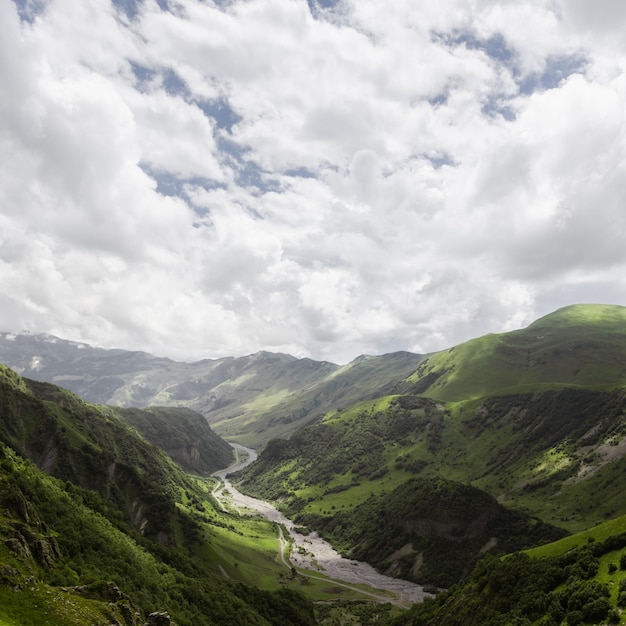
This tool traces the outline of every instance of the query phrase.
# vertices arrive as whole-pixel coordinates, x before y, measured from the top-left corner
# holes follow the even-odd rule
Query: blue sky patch
[[[185,187],[190,185],[203,188],[207,190],[226,187],[221,183],[207,178],[199,177],[182,177],[173,173],[153,168],[148,163],[141,163],[140,166],[145,173],[155,180],[157,186],[156,191],[163,196],[185,198],[187,195]]]
[[[449,154],[443,153],[440,154],[435,153],[420,155],[431,164],[434,169],[439,169],[444,166],[451,166],[455,165],[455,162]]]
[[[134,19],[138,13],[139,9],[139,6],[142,2],[142,0],[112,0],[112,4],[117,8],[126,14],[129,19]]]
[[[435,33],[434,38],[449,46],[455,47],[464,45],[467,49],[474,50],[479,50],[485,53],[489,58],[510,68],[515,68],[515,50],[509,46],[505,38],[500,33],[496,33],[488,38],[484,39],[479,38],[471,32],[457,32],[450,33]]]
[[[284,174],[286,176],[298,178],[316,178],[316,174],[312,171],[305,167],[299,167],[291,169],[285,171]]]
[[[135,87],[141,91],[148,91],[156,76],[161,75],[163,88],[172,97],[181,97],[190,103],[194,104],[208,117],[214,120],[216,127],[231,134],[233,126],[243,118],[234,111],[224,96],[214,99],[194,98],[185,81],[171,68],[164,68],[154,69],[129,60],[129,62],[136,80]]]
[[[19,16],[21,21],[32,23],[36,18],[39,15],[44,11],[46,4],[46,0],[14,0]]]
[[[230,106],[226,98],[222,97],[214,100],[203,100],[197,99],[193,101],[203,112],[206,116],[215,120],[217,128],[222,129],[230,134],[234,125],[241,121],[242,117],[235,112]]]
[[[258,164],[253,161],[242,161],[237,172],[237,185],[252,191],[253,195],[261,195],[268,192],[276,192],[280,191],[280,184],[275,180],[271,179],[266,171],[261,168]]]
[[[227,166],[231,168],[235,173],[237,185],[247,189],[254,195],[261,195],[268,192],[275,192],[280,191],[280,184],[277,180],[270,177],[268,172],[264,170],[254,161],[245,157],[252,152],[248,147],[242,146],[223,135],[216,137],[216,142],[222,157],[225,161]]]
[[[186,83],[173,69],[169,68],[162,69],[163,86],[167,93],[172,96],[176,96],[180,95],[186,97],[188,96],[190,92]]]
[[[145,91],[154,77],[157,73],[157,71],[153,69],[135,62],[129,61],[130,66],[136,79],[136,83],[135,87],[141,91]]]
[[[546,65],[543,72],[530,75],[524,78],[520,83],[520,93],[528,95],[536,91],[542,91],[556,88],[571,75],[584,72],[588,61],[583,55],[577,54],[555,56],[546,58]]]
[[[325,10],[329,10],[333,8],[342,1],[340,0],[307,0],[307,1],[311,15],[315,18],[318,18]]]

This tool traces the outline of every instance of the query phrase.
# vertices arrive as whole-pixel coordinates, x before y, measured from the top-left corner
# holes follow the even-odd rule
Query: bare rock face
[[[91,599],[113,603],[130,599],[120,589],[116,584],[110,581],[103,581],[95,583],[71,588],[73,592]]]
[[[182,466],[182,467],[201,472],[205,470],[202,461],[200,453],[197,447],[191,446],[184,447],[170,448],[164,450],[171,458]]]
[[[31,517],[35,516],[32,507],[22,492],[16,485],[8,485],[4,486],[3,492],[0,496],[0,503],[8,512],[27,524],[31,523]]]
[[[34,539],[31,545],[31,552],[38,563],[45,568],[50,570],[54,568],[56,560],[61,556],[58,544],[54,537],[42,537]]]
[[[111,626],[143,626],[144,622],[139,611],[128,596],[112,581],[102,581],[100,582],[71,588],[71,592],[79,594],[85,597],[103,602],[108,602],[110,611]]]
[[[13,585],[20,575],[19,571],[13,567],[6,564],[0,564],[0,585],[7,586]]]
[[[175,622],[172,621],[170,615],[166,612],[153,612],[148,616],[148,620],[144,626],[176,626]]]
[[[28,560],[32,560],[33,558],[29,545],[24,536],[20,532],[15,532],[14,536],[6,540],[5,543],[6,547],[18,558],[23,561]]]

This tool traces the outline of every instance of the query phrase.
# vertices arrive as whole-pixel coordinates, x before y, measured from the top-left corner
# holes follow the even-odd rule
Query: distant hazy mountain
[[[311,419],[329,410],[381,394],[383,390],[413,373],[425,357],[404,352],[378,356],[362,356],[345,366],[265,352],[237,358],[231,357],[192,363],[179,362],[142,352],[117,349],[106,350],[44,334],[22,334],[0,333],[0,361],[26,377],[62,386],[91,402],[126,407],[170,406],[187,407],[203,414],[221,436],[257,447],[275,436],[286,436]]]

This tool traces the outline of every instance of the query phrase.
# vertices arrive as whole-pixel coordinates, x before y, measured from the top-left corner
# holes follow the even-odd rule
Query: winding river
[[[243,509],[251,510],[272,521],[286,528],[292,539],[292,551],[283,562],[288,565],[320,572],[335,580],[350,584],[364,584],[372,587],[372,592],[362,592],[381,601],[390,601],[388,596],[377,595],[375,590],[384,590],[393,594],[399,603],[406,605],[420,602],[428,595],[421,586],[407,581],[382,575],[367,563],[344,558],[335,551],[330,544],[313,532],[306,536],[296,532],[294,523],[269,503],[246,495],[238,491],[228,479],[227,475],[244,468],[258,458],[256,452],[239,444],[230,443],[236,452],[237,459],[234,465],[213,474],[223,482],[213,491],[214,495],[222,505],[226,502],[241,513]]]

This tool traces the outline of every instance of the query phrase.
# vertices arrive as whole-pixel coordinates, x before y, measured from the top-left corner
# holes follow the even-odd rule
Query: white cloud
[[[345,0],[312,16],[306,2],[295,0],[237,0],[225,4],[180,0],[174,12],[162,11],[154,0],[145,0],[129,18],[106,0],[85,3],[51,0],[32,21],[20,21],[14,2],[0,0],[0,205],[0,328],[50,332],[76,340],[144,349],[185,359],[278,350],[338,361],[397,349],[436,350],[486,332],[515,328],[563,304],[594,299],[624,304],[625,57],[620,3],[602,2],[602,10],[583,2],[454,0],[417,7],[408,1]]]

